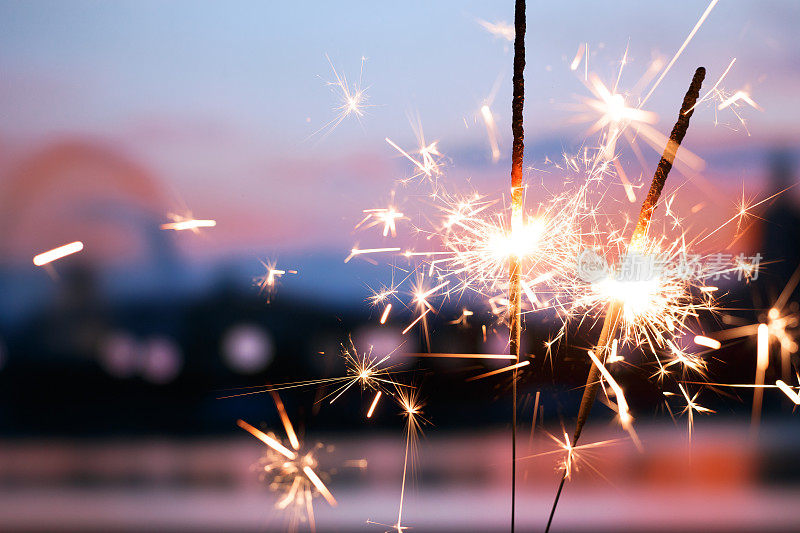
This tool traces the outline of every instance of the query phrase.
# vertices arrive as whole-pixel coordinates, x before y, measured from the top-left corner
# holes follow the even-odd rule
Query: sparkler
[[[705,72],[704,67],[699,67],[695,73],[680,110],[677,121],[671,133],[669,141],[659,162],[649,191],[642,206],[630,243],[629,251],[639,251],[643,250],[652,217],[678,149],[688,129],[690,119],[693,113],[692,109],[697,101]],[[576,445],[592,406],[600,383],[600,367],[593,361],[587,380],[577,419],[572,445]],[[619,300],[612,300],[609,304],[597,348],[600,355],[605,356],[619,326],[620,315],[624,313],[624,303],[621,307]],[[549,531],[566,478],[563,476],[557,492],[546,529]],[[715,2],[712,2],[705,16]]]
[[[471,291],[486,298],[493,314],[508,316],[510,330],[508,367],[471,377],[472,381],[512,371],[512,392],[515,396],[517,371],[527,363],[520,360],[521,313],[553,308],[564,323],[560,332],[546,343],[548,349],[566,334],[567,321],[579,318],[581,322],[604,312],[603,330],[593,353],[601,365],[593,364],[578,416],[572,446],[576,444],[600,384],[606,383],[617,402],[605,401],[618,411],[620,421],[634,436],[631,417],[624,394],[604,365],[623,360],[616,350],[621,342],[649,347],[659,368],[654,375],[660,380],[678,369],[705,376],[706,364],[701,354],[692,353],[673,337],[690,332],[689,323],[701,311],[714,310],[714,288],[706,281],[716,273],[706,269],[693,275],[680,274],[670,268],[688,260],[688,246],[700,243],[733,222],[740,223],[757,204],[743,205],[739,213],[708,234],[692,242],[683,232],[673,240],[652,230],[651,220],[669,171],[685,150],[678,151],[697,103],[704,74],[702,67],[696,72],[669,139],[662,136],[666,145],[629,242],[620,231],[601,231],[599,202],[589,200],[591,192],[609,176],[622,173],[616,158],[608,160],[608,131],[597,149],[585,149],[577,156],[565,156],[561,166],[549,160],[562,174],[578,173],[582,182],[564,193],[544,196],[535,211],[523,210],[525,191],[513,152],[510,215],[495,207],[501,202],[479,194],[451,194],[444,185],[438,161],[426,158],[425,141],[413,156],[388,139],[389,143],[413,164],[415,176],[427,176],[433,189],[428,202],[438,210],[442,222],[431,221],[432,228],[410,224],[426,245],[421,249],[411,247],[398,254],[412,262],[402,283],[375,292],[373,303],[385,306],[379,322],[384,323],[391,309],[388,298],[401,300],[399,285],[412,279],[411,302],[405,306],[415,314],[403,333],[420,326],[430,350],[428,321],[441,309],[437,302]],[[637,257],[668,265],[655,270],[653,278],[628,280],[613,276],[614,269],[605,268],[598,279],[587,280],[575,271],[575,260],[595,248],[608,252],[608,242],[601,242],[599,235],[609,236],[611,248],[617,247],[621,270]],[[621,108],[613,109],[619,102],[616,86],[607,90],[609,120],[600,127],[605,130],[617,127],[620,132],[641,116],[623,100]],[[379,253],[400,252],[400,247],[364,248],[354,246],[348,259]],[[673,230],[682,228],[681,220],[672,210],[674,195],[663,202]],[[711,336],[695,335],[695,343],[713,350],[721,346]],[[689,413],[704,412],[695,397],[686,397]],[[512,129],[521,145],[522,125],[512,120]],[[471,357],[467,354],[424,354],[423,357]],[[383,225],[385,238],[392,234],[385,221],[369,220],[377,226]],[[464,324],[467,314],[463,313],[449,324]],[[749,271],[745,264],[724,271]],[[512,523],[515,503],[512,489]],[[411,211],[406,205],[396,213]],[[516,445],[512,429],[512,454]],[[625,187],[630,200],[633,188]],[[516,407],[511,424],[515,430]],[[654,76],[658,69],[648,71]]]
[[[33,264],[36,266],[43,266],[72,254],[82,251],[84,247],[83,243],[80,241],[76,241],[33,256]]]
[[[600,386],[606,393],[605,402],[617,411],[620,422],[638,444],[625,394],[606,366],[624,359],[616,351],[623,342],[648,345],[657,359],[659,380],[676,367],[703,375],[706,368],[702,355],[692,353],[673,337],[688,332],[687,320],[712,306],[714,288],[694,279],[684,279],[664,270],[650,280],[619,280],[607,269],[600,278],[588,282],[573,275],[576,256],[600,244],[597,220],[599,204],[588,201],[589,190],[609,176],[619,175],[629,200],[635,201],[634,189],[616,156],[617,139],[640,137],[663,152],[630,241],[626,242],[619,232],[610,231],[611,245],[619,247],[620,267],[636,255],[674,263],[686,258],[686,236],[673,241],[651,234],[651,219],[672,166],[679,161],[678,150],[695,107],[708,96],[719,100],[717,111],[742,104],[757,106],[747,92],[726,95],[719,87],[733,62],[703,99],[698,96],[705,72],[701,67],[696,72],[669,140],[652,127],[658,117],[643,107],[716,5],[713,0],[667,66],[659,57],[651,63],[638,85],[645,86],[658,77],[645,96],[637,101],[618,87],[628,56],[626,48],[615,83],[607,85],[588,70],[588,43],[580,48],[569,68],[576,71],[585,56],[584,80],[593,97],[583,101],[592,134],[601,131],[599,146],[576,156],[566,156],[559,170],[584,174],[582,184],[566,193],[537,197],[539,204],[531,213],[525,210],[525,189],[522,182],[523,140],[525,1],[516,0],[514,29],[479,21],[488,31],[514,42],[510,216],[497,207],[500,201],[478,194],[451,194],[440,181],[444,159],[437,142],[426,142],[420,126],[415,128],[418,148],[404,148],[387,137],[386,142],[412,165],[412,176],[401,181],[407,186],[431,185],[427,199],[441,215],[428,228],[416,223],[399,224],[413,210],[393,197],[388,206],[366,209],[356,229],[376,228],[384,240],[393,239],[408,226],[425,241],[425,247],[400,247],[385,243],[372,247],[353,246],[345,262],[357,257],[372,262],[375,254],[395,254],[407,259],[412,266],[403,270],[405,279],[375,292],[370,302],[382,308],[378,321],[384,325],[398,301],[414,314],[403,335],[419,327],[430,351],[429,320],[442,309],[438,302],[472,291],[487,298],[493,313],[509,317],[509,354],[407,354],[422,357],[507,360],[509,365],[468,378],[472,381],[510,372],[512,389],[512,462],[511,531],[515,526],[517,379],[519,369],[531,364],[521,360],[522,313],[550,308],[565,322],[561,331],[547,343],[548,349],[565,334],[567,321],[580,316],[582,320],[605,312],[599,343],[588,353],[592,364],[571,441],[565,433],[564,449],[567,453],[562,481],[547,525],[549,529],[565,480],[571,475],[577,443]],[[417,390],[398,383],[384,365],[388,358],[364,359],[345,352],[347,371],[345,376],[274,386],[269,389],[335,384],[331,403],[354,386],[371,392],[366,417],[371,418],[383,396],[394,397],[408,418],[400,506],[394,530],[402,531],[403,506],[412,430],[419,409],[411,397]],[[363,116],[360,83],[352,89],[330,63],[337,81],[331,84],[343,99],[331,129],[350,115]],[[485,103],[479,110],[487,131],[494,162],[500,157],[492,108]],[[694,413],[709,412],[680,384],[691,435]],[[720,349],[720,342],[712,337],[696,335],[693,342],[710,349]],[[684,149],[679,154],[688,167],[700,168],[704,162]],[[409,282],[411,302],[402,301],[400,285]],[[464,325],[472,312],[465,309],[451,325]],[[672,196],[665,204],[676,228],[681,221],[671,213]],[[691,293],[699,290],[703,304],[697,304]]]

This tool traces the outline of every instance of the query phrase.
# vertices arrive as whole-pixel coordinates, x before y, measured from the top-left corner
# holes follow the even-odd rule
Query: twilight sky
[[[99,143],[135,162],[156,177],[164,197],[151,208],[160,213],[189,209],[199,218],[216,218],[219,225],[201,238],[186,235],[186,250],[214,255],[233,250],[257,253],[319,249],[345,253],[356,238],[351,231],[362,209],[384,205],[395,180],[407,174],[409,168],[383,140],[387,136],[408,148],[416,144],[408,116],[420,118],[428,140],[440,139],[440,149],[451,159],[450,179],[471,178],[474,185],[488,192],[504,189],[508,173],[511,50],[509,43],[486,32],[476,20],[512,21],[513,2],[454,1],[380,2],[162,2],[137,0],[112,2],[5,1],[0,6],[0,177],[20,161],[52,143],[68,140]],[[677,105],[696,65],[706,65],[711,86],[734,56],[738,60],[723,85],[728,90],[747,89],[764,110],[745,109],[751,137],[724,124],[735,124],[735,117],[721,112],[716,127],[711,105],[697,111],[687,142],[708,162],[706,196],[720,209],[728,209],[745,181],[751,194],[763,193],[764,154],[773,147],[792,146],[800,137],[797,95],[800,90],[800,43],[795,39],[800,3],[722,0],[646,106],[661,116],[657,129],[668,133]],[[671,3],[618,0],[613,2],[531,2],[528,11],[525,129],[530,165],[581,144],[586,126],[570,124],[572,115],[566,107],[588,93],[569,65],[581,42],[589,43],[591,70],[611,82],[628,43],[630,61],[619,86],[631,88],[656,53],[672,57],[705,8],[707,1]],[[307,137],[334,116],[335,97],[324,83],[332,77],[325,53],[351,81],[357,78],[361,56],[367,57],[363,77],[372,106],[360,122],[350,119],[325,137]],[[500,79],[493,105],[504,159],[493,165],[478,109]],[[45,228],[27,221],[41,236],[36,246],[62,238],[63,221]]]

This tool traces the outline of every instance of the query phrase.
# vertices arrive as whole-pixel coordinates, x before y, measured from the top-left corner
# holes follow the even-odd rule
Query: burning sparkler
[[[518,232],[522,231],[523,219],[523,181],[522,170],[524,151],[524,139],[523,118],[524,96],[525,42],[526,23],[525,0],[515,0],[515,27],[512,109],[512,129],[513,135],[511,177],[511,225],[512,239],[517,238]],[[520,365],[522,321],[521,302],[520,257],[514,253],[508,258],[509,266],[509,353],[514,356],[516,361]],[[512,468],[511,491],[511,533],[515,531],[516,473],[517,388],[517,366],[512,371],[512,451],[511,464]]]
[[[653,353],[659,380],[678,372],[705,375],[704,353],[694,353],[679,337],[692,333],[690,321],[715,308],[714,290],[706,283],[715,271],[702,270],[686,276],[675,267],[687,261],[691,244],[671,206],[674,196],[663,202],[677,238],[654,229],[652,217],[673,164],[699,170],[704,162],[680,146],[695,107],[707,99],[718,101],[715,110],[757,105],[746,90],[730,94],[718,88],[733,62],[707,94],[699,96],[706,70],[697,69],[669,139],[652,127],[659,117],[643,108],[717,3],[713,0],[670,61],[657,57],[631,92],[619,87],[628,56],[626,48],[614,83],[605,83],[588,69],[589,43],[580,47],[569,68],[576,71],[583,60],[583,80],[592,96],[581,100],[579,121],[590,123],[589,135],[599,134],[599,145],[553,164],[564,178],[564,191],[536,193],[534,208],[526,205],[526,187],[523,182],[523,136],[525,1],[516,0],[515,27],[478,21],[490,33],[514,42],[511,191],[509,198],[496,198],[476,192],[452,192],[444,181],[444,156],[437,141],[428,142],[416,120],[417,148],[403,147],[386,136],[385,141],[411,164],[411,176],[399,181],[409,190],[420,186],[410,196],[423,199],[435,212],[410,219],[403,214],[419,211],[395,196],[384,206],[364,209],[356,230],[376,228],[380,244],[362,247],[354,244],[345,262],[357,257],[371,262],[379,254],[409,263],[393,270],[393,282],[375,291],[369,302],[380,308],[378,322],[384,325],[395,307],[409,311],[412,317],[402,334],[420,330],[430,351],[430,320],[441,311],[446,300],[471,292],[485,298],[498,320],[509,321],[509,354],[409,354],[424,357],[447,357],[469,359],[506,359],[506,366],[470,377],[469,381],[510,373],[513,403],[511,529],[515,520],[517,372],[531,363],[521,357],[522,314],[551,308],[563,322],[560,332],[546,344],[548,348],[564,337],[568,322],[604,320],[598,344],[588,352],[591,366],[572,439],[565,433],[559,452],[566,452],[562,479],[548,524],[549,529],[561,491],[582,451],[609,443],[577,444],[599,388],[633,441],[639,445],[625,393],[609,369],[612,363],[625,360],[618,352],[626,343]],[[399,383],[386,356],[359,352],[352,343],[342,351],[346,369],[343,376],[262,387],[242,395],[305,386],[333,386],[324,397],[332,403],[354,387],[368,393],[369,403],[364,405],[365,417],[372,419],[385,396],[398,401],[406,418],[406,443],[398,516],[391,529],[401,532],[407,472],[422,419],[416,388]],[[609,220],[591,194],[605,195],[609,176],[618,176],[631,203],[637,198],[618,158],[617,142],[626,138],[639,160],[644,161],[635,140],[641,139],[663,153],[629,241],[622,229],[605,230]],[[313,134],[334,129],[349,116],[363,117],[367,99],[360,80],[352,87],[328,59],[336,80],[329,83],[339,99],[335,118]],[[493,162],[501,157],[494,116],[489,101],[479,109],[487,131]],[[697,403],[699,391],[690,396],[683,382],[678,385],[685,407],[691,437],[695,413],[713,412]],[[286,430],[293,451],[268,434],[271,452],[295,461],[299,444]],[[291,473],[323,495],[322,481],[308,464]],[[656,265],[649,276],[628,278],[621,274],[639,258]],[[795,324],[779,309],[768,318],[775,323],[774,339]],[[264,263],[267,273],[258,285],[269,291],[285,271]],[[722,346],[716,336],[694,335],[694,344],[714,351]],[[392,246],[385,242],[407,231],[420,239],[412,246]],[[775,385],[797,404],[800,398],[793,387],[780,380]],[[473,312],[465,307],[451,325],[464,325]],[[725,222],[740,224],[751,208],[743,206],[741,216]],[[763,371],[757,380],[757,395],[765,388]],[[595,265],[588,279],[582,262]],[[395,284],[394,272],[402,272],[402,280]],[[578,180],[565,179],[570,173],[580,175]],[[779,341],[789,349],[794,340]]]
[[[630,251],[640,252],[646,249],[645,244],[652,217],[679,146],[687,131],[693,108],[698,98],[702,82],[705,76],[705,69],[700,67],[696,71],[685,97],[674,128],[655,173],[649,192],[644,202],[630,242]],[[602,366],[593,360],[582,399],[572,443],[576,445],[595,398],[599,384],[599,378]],[[615,298],[609,303],[598,346],[598,350],[604,357],[619,326],[621,316],[625,316],[626,310],[624,301]],[[549,530],[566,477],[562,477],[550,515],[546,529]]]

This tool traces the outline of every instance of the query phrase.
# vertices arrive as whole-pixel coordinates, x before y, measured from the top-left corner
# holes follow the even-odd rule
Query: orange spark
[[[284,446],[274,438],[267,434],[261,431],[244,421],[240,419],[237,421],[237,425],[251,434],[263,442],[268,446],[288,459],[293,461],[297,458],[297,454]]]
[[[295,450],[299,450],[300,444],[284,406],[277,392],[270,390],[270,392],[274,400],[282,422],[291,445]]]
[[[382,395],[382,391],[378,390],[370,407],[368,411],[366,416],[367,418],[371,418],[380,399]]]
[[[763,388],[765,376],[769,361],[769,328],[767,324],[759,324],[757,331],[757,350],[756,371],[754,395],[751,422],[751,427],[753,431],[757,431],[758,426],[760,419],[763,395]]]
[[[439,353],[407,353],[403,355],[418,357],[451,358],[474,359],[491,359],[512,360],[516,360],[515,356],[504,354],[485,354]]]
[[[216,220],[187,219],[170,223],[164,223],[159,227],[163,230],[173,230],[177,231],[188,230],[195,230],[204,227],[216,227]]]
[[[721,346],[720,341],[704,336],[698,335],[694,337],[695,344],[696,344],[710,348],[713,350],[718,350]]]
[[[784,382],[781,380],[777,380],[776,384],[780,390],[784,392],[791,401],[797,405],[800,405],[800,395],[791,388]]]
[[[380,324],[385,324],[386,321],[392,308],[392,304],[390,302],[385,308],[380,319]]]
[[[33,259],[33,264],[37,266],[43,266],[64,257],[81,251],[85,247],[81,241],[74,241],[74,242],[67,244],[37,255]]]
[[[501,373],[513,370],[529,365],[531,362],[527,360],[522,362],[495,370],[466,379],[465,381],[469,382],[488,377]]]
[[[338,506],[337,502],[332,494],[313,470],[308,466],[303,466],[302,470],[311,482],[331,506]]]

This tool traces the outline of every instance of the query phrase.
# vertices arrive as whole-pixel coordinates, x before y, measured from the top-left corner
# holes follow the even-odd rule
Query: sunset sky
[[[215,218],[219,225],[201,238],[187,234],[184,246],[190,253],[213,256],[233,251],[258,254],[320,250],[344,256],[357,237],[351,232],[363,209],[385,205],[396,179],[408,175],[409,167],[383,140],[388,136],[405,148],[417,145],[409,118],[421,120],[427,140],[436,140],[449,161],[449,180],[472,178],[472,185],[487,193],[505,190],[508,172],[511,50],[508,42],[487,32],[477,21],[511,21],[513,13],[508,2],[411,2],[400,8],[390,2],[322,2],[302,9],[284,2],[169,2],[89,2],[68,5],[58,2],[5,2],[0,5],[0,154],[4,176],[22,160],[53,143],[70,140],[98,143],[150,172],[161,189],[161,198],[150,208],[159,213],[190,211],[199,218]],[[800,46],[794,25],[800,6],[791,2],[721,1],[646,106],[662,118],[655,128],[666,134],[691,74],[699,64],[708,67],[707,87],[716,80],[734,57],[738,60],[723,84],[727,90],[746,89],[764,110],[744,108],[751,137],[745,133],[732,114],[720,112],[718,126],[710,103],[697,111],[686,144],[708,162],[701,192],[722,217],[744,185],[751,196],[769,192],[762,183],[768,152],[776,147],[792,147],[799,139]],[[572,124],[568,106],[589,93],[582,83],[583,65],[574,73],[568,67],[582,41],[590,45],[589,69],[611,82],[627,45],[630,59],[619,86],[632,87],[656,53],[671,58],[708,4],[704,2],[660,3],[621,1],[604,3],[532,2],[528,17],[525,125],[528,163],[536,168],[543,160],[582,145],[587,125]],[[335,115],[336,97],[325,83],[333,77],[326,54],[351,81],[357,79],[362,55],[366,58],[363,77],[371,106],[360,122],[350,117],[329,134],[308,137]],[[486,133],[478,111],[499,79],[498,91],[492,105],[500,134],[501,161],[492,165]],[[646,157],[653,166],[658,156],[651,150]],[[18,206],[21,216],[34,207]],[[35,226],[47,243],[47,230]]]

